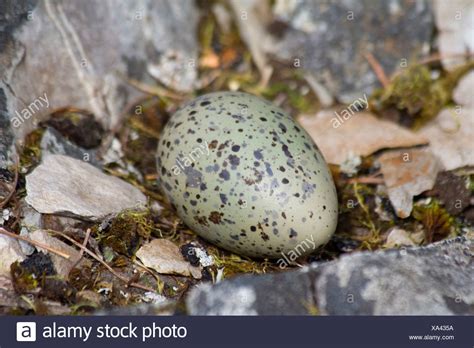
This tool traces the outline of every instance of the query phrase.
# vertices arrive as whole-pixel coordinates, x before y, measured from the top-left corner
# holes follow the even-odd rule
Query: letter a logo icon
[[[18,322],[16,327],[17,341],[20,342],[35,342],[36,340],[36,323],[34,322]]]

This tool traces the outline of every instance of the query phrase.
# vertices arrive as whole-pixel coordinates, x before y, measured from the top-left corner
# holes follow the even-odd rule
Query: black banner
[[[0,317],[0,348],[26,347],[71,348],[80,346],[125,348],[136,347],[288,347],[339,347],[391,347],[395,348],[412,347],[433,348],[437,347],[458,348],[474,347],[474,317],[391,317],[387,316],[371,317],[293,317],[289,316],[277,317],[159,317],[152,316],[144,317],[125,316],[117,317],[104,316],[98,317],[10,317]]]

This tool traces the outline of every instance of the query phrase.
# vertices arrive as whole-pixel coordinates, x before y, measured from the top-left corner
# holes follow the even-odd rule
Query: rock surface
[[[435,315],[474,314],[474,242],[460,237],[452,240],[436,243],[429,246],[373,252],[363,252],[345,255],[333,262],[315,264],[308,268],[283,273],[258,276],[242,276],[223,281],[216,285],[205,285],[192,290],[187,300],[187,307],[190,314],[197,315],[209,315],[224,314],[237,315],[246,314],[275,315],[296,314],[301,315],[314,313],[314,307],[322,315]]]
[[[392,0],[388,1],[352,0],[337,2],[328,0],[322,1],[311,0],[291,1],[280,0],[276,2],[275,13],[279,20],[289,26],[281,41],[268,49],[279,58],[292,61],[299,58],[300,66],[341,101],[349,103],[364,93],[369,94],[378,83],[375,75],[365,56],[367,52],[372,53],[379,62],[388,76],[398,68],[404,59],[408,60],[416,56],[427,53],[433,29],[433,21],[430,1]]]
[[[85,2],[30,0],[5,0],[0,5],[0,45],[2,49],[0,56],[0,113],[7,113],[13,124],[15,133],[21,137],[31,129],[35,122],[42,119],[53,110],[71,106],[90,111],[108,128],[116,126],[120,120],[123,110],[128,103],[141,95],[124,81],[129,78],[152,84],[151,74],[171,88],[180,90],[192,88],[197,75],[195,65],[198,50],[196,32],[199,13],[193,1],[173,0],[159,1],[143,0],[118,3],[112,0],[93,0]],[[0,122],[6,122],[0,114]],[[3,135],[0,142],[5,143]]]
[[[184,259],[177,245],[166,239],[155,239],[144,245],[137,251],[136,255],[143,263],[147,267],[153,268],[155,270],[159,273],[166,274],[176,274],[186,276],[192,275],[194,278],[199,279],[202,277],[200,268],[193,266]]]
[[[19,300],[17,295],[13,288],[13,284],[10,278],[5,276],[0,275],[0,314],[4,314],[1,307],[6,307],[6,308],[18,306],[19,304]]]
[[[74,144],[62,136],[59,132],[52,128],[48,127],[45,131],[42,137],[40,145],[41,149],[41,153],[43,157],[50,155],[63,155],[78,159],[92,164],[95,166],[100,166],[100,163],[97,157],[97,150],[87,150],[80,147]]]
[[[311,277],[302,272],[284,272],[284,273],[259,276],[246,275],[223,281],[216,285],[202,284],[192,291],[187,300],[188,312],[193,315],[294,315],[309,314],[315,303],[311,289]]]
[[[474,23],[473,19],[474,13],[474,3],[470,0],[452,0],[448,1],[440,0],[434,0],[433,5],[437,28],[439,32],[438,39],[439,50],[442,56],[445,57],[442,61],[443,66],[449,70],[466,63],[466,54],[474,54]]]
[[[22,261],[25,257],[22,251],[19,243],[17,240],[4,235],[0,235],[0,276],[5,276],[10,277],[10,268],[11,264],[17,261]]]
[[[473,92],[474,88],[474,70],[471,70],[461,78],[456,87],[453,91],[453,100],[457,103],[461,105],[465,106],[471,109],[474,109],[474,96]],[[474,32],[473,35],[474,37]]]
[[[56,214],[75,217],[88,220],[98,220],[110,214],[114,214],[127,209],[138,209],[146,205],[146,197],[136,188],[122,180],[105,174],[98,169],[87,163],[73,158],[59,155],[50,155],[43,159],[42,163],[30,174],[26,178],[26,185],[27,193],[26,202],[39,212],[45,214]]]

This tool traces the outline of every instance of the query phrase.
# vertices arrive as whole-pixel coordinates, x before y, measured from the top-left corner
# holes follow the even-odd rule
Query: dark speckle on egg
[[[315,248],[327,242],[336,229],[337,215],[337,199],[333,180],[321,154],[309,135],[285,112],[267,101],[252,95],[238,92],[219,92],[202,96],[184,105],[172,116],[162,132],[157,153],[160,185],[168,199],[172,202],[183,221],[200,236],[221,247],[242,255],[257,257],[279,258],[292,251],[298,250],[301,256],[313,252]]]

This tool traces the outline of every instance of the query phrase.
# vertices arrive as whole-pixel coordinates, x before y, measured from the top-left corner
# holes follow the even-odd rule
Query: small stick
[[[347,180],[347,183],[350,184],[358,183],[365,184],[382,184],[384,183],[384,179],[383,178],[371,177],[361,177],[357,178],[354,178]]]
[[[472,54],[464,54],[442,55],[440,53],[436,53],[415,63],[416,64],[423,65],[421,64],[426,64],[442,60],[452,59],[461,58],[471,59],[474,55]]]
[[[142,289],[143,290],[152,292],[156,292],[155,290],[146,286],[139,284],[135,282],[129,282],[131,281],[117,272],[110,266],[102,260],[96,254],[85,247],[80,243],[79,243],[65,234],[61,232],[52,230],[47,230],[50,232],[58,235],[64,238],[78,247],[88,254],[93,258],[100,263],[105,267],[115,276],[124,282],[129,286]]]
[[[140,91],[151,95],[160,96],[164,96],[172,99],[179,100],[183,100],[187,97],[178,93],[174,93],[162,87],[158,86],[154,86],[146,84],[137,80],[126,77],[120,76],[123,80],[136,89]]]
[[[464,58],[468,60],[474,57],[474,54],[460,54],[446,55],[442,55],[438,53],[432,55],[413,63],[414,66],[421,65],[429,64],[435,62],[443,60],[460,58]],[[392,74],[391,79],[392,79],[401,74],[402,70],[403,69],[398,69]]]
[[[81,248],[79,253],[77,261],[74,264],[70,269],[72,269],[71,270],[77,266],[82,258],[84,253],[84,249],[87,245],[91,233],[91,229],[89,227],[86,232],[86,235],[84,239],[83,244],[82,243],[83,248]]]
[[[385,73],[382,67],[372,53],[368,52],[366,54],[365,52],[365,57],[372,68],[377,77],[385,89],[388,87],[390,82]]]
[[[8,231],[4,228],[0,226],[0,234],[3,234],[12,238],[18,239],[29,243],[53,253],[58,255],[66,259],[70,259],[71,257],[70,255],[63,252],[50,247],[50,246],[44,244],[16,234]]]

